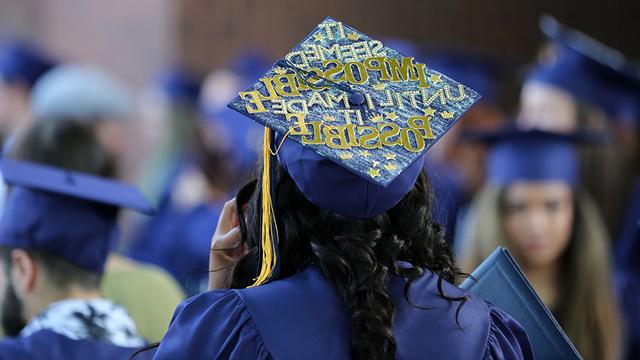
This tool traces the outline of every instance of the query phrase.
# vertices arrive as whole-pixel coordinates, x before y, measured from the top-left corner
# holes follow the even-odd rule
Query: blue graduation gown
[[[625,336],[622,359],[640,359],[640,353],[640,256],[640,180],[637,180],[632,194],[630,206],[620,235],[615,244],[615,285],[625,326]]]
[[[467,201],[465,198],[463,185],[460,177],[456,174],[456,170],[449,165],[435,163],[427,161],[424,168],[428,176],[435,194],[435,204],[433,208],[433,218],[436,222],[445,227],[445,236],[450,245],[458,246],[453,242],[456,237],[456,229],[458,214]]]
[[[194,295],[202,292],[208,281],[209,251],[211,238],[214,234],[218,219],[224,203],[220,202],[203,202],[190,208],[181,208],[173,202],[171,196],[177,180],[180,176],[192,163],[184,159],[176,168],[165,186],[157,214],[150,220],[142,225],[125,251],[128,256],[138,261],[151,263],[163,268],[173,275],[188,295]]]
[[[95,341],[91,340],[74,340],[48,330],[43,330],[26,337],[6,338],[0,341],[0,360],[110,360],[129,359],[129,356],[135,352],[135,348],[120,347],[106,342]],[[142,360],[149,359],[148,355],[141,355],[135,360]]]
[[[349,320],[339,295],[317,266],[312,265],[304,271],[290,277],[257,287],[237,290],[221,290],[204,293],[186,300],[177,309],[169,329],[153,359],[160,360],[197,359],[350,359],[350,329]],[[472,296],[463,306],[458,319],[461,326],[456,323],[456,312],[459,302],[451,302],[440,297],[437,288],[438,277],[428,270],[424,275],[413,283],[410,294],[415,303],[430,310],[422,310],[410,305],[404,297],[403,290],[405,279],[395,276],[391,277],[389,291],[396,308],[393,330],[397,343],[397,359],[529,359],[533,358],[527,336],[519,324],[509,316],[489,303]],[[465,295],[462,290],[448,283],[442,283],[445,294],[452,296]]]
[[[170,206],[161,210],[159,214],[146,225],[141,237],[135,243],[128,255],[139,261],[152,263],[163,268],[171,273],[181,285],[186,292],[191,295],[202,292],[202,284],[206,284],[208,279],[209,251],[211,238],[215,231],[216,223],[222,208],[222,204],[206,203],[187,210],[176,209]]]

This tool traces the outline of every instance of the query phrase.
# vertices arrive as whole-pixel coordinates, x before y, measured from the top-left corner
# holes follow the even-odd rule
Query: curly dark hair
[[[279,248],[281,263],[276,279],[285,278],[302,270],[312,263],[317,264],[342,297],[352,323],[351,356],[355,359],[394,359],[396,351],[396,343],[392,330],[394,305],[387,291],[390,274],[396,274],[407,279],[404,291],[405,297],[413,306],[420,307],[411,300],[408,294],[410,284],[428,268],[439,276],[438,289],[441,296],[450,300],[459,301],[458,312],[465,301],[466,297],[448,297],[442,290],[442,281],[454,282],[462,274],[455,265],[453,254],[444,237],[444,231],[440,225],[432,221],[431,213],[432,189],[424,172],[420,174],[413,189],[394,207],[385,213],[370,219],[353,219],[319,208],[306,199],[287,172],[278,164],[275,170],[275,189],[274,202],[279,239]],[[250,286],[257,275],[261,257],[259,252],[261,208],[260,179],[250,182],[241,189],[237,198],[242,240],[249,252],[235,266],[231,285],[232,289]],[[397,266],[400,261],[410,263],[408,268]]]

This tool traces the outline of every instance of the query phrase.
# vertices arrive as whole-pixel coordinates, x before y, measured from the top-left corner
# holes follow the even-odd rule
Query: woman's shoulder
[[[490,320],[490,330],[485,351],[484,359],[534,359],[529,339],[523,327],[512,317],[494,305],[487,302],[489,310]]]
[[[177,307],[169,328],[157,351],[155,359],[221,358],[236,359],[252,358],[259,359],[271,359],[271,356],[264,346],[259,332],[243,300],[235,290],[216,290],[194,296],[184,301]]]
[[[212,291],[187,299],[177,309],[170,328],[161,345],[156,359],[181,359],[181,354],[197,354],[203,357],[244,358],[266,359],[271,358],[287,359],[296,354],[313,353],[320,358],[348,358],[350,343],[349,321],[340,297],[318,269],[311,267],[303,272],[259,287],[245,289]],[[392,277],[389,290],[396,307],[394,330],[401,358],[406,359],[416,358],[417,354],[432,354],[434,358],[448,358],[455,359],[480,358],[479,354],[484,354],[484,359],[530,359],[529,343],[525,333],[517,322],[492,304],[472,296],[450,283],[438,280],[438,276],[426,270],[424,275],[414,281],[405,297],[403,280]],[[465,298],[464,303],[446,298]]]
[[[470,354],[485,354],[485,358],[524,359],[532,358],[528,339],[522,327],[514,319],[494,305],[468,293],[429,270],[424,268],[423,274],[415,280],[406,288],[407,280],[400,278],[393,279],[390,290],[396,306],[396,328],[404,330],[400,333],[420,334],[416,336],[433,339],[431,352],[440,351],[449,358],[473,358]],[[406,348],[411,348],[413,344],[420,343],[412,335],[405,339],[398,338],[398,341],[406,342]]]
[[[210,291],[187,299],[178,306],[168,332],[161,344],[155,359],[181,359],[180,354],[197,354],[205,358],[218,358],[241,359],[248,358],[267,359],[271,358],[292,359],[309,352],[318,354],[318,358],[349,358],[349,326],[342,302],[333,288],[322,276],[320,270],[314,267],[310,267],[292,276],[256,287],[242,289]]]

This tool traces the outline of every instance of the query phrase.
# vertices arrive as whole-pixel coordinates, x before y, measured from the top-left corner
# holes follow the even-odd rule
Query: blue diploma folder
[[[465,280],[460,287],[470,293],[491,302],[506,312],[518,321],[525,329],[529,337],[534,355],[537,360],[551,359],[555,360],[564,359],[583,359],[574,346],[556,321],[551,313],[537,295],[516,262],[506,248],[499,247],[474,270],[471,277]]]

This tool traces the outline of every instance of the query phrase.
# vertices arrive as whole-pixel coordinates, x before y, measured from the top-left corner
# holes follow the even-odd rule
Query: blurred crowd
[[[434,215],[444,227],[462,270],[469,273],[499,245],[511,250],[534,288],[585,359],[640,359],[640,194],[640,169],[637,164],[640,111],[640,63],[546,16],[539,25],[546,38],[536,57],[523,67],[489,55],[456,48],[418,44],[402,39],[388,39],[385,44],[478,91],[483,98],[428,152],[426,170],[436,193]],[[203,76],[178,65],[168,68],[135,94],[124,80],[95,65],[72,63],[18,39],[0,45],[0,137],[3,141],[3,156],[109,177],[137,185],[155,207],[155,214],[147,216],[128,211],[120,213],[118,237],[94,291],[127,309],[141,337],[152,343],[161,340],[177,304],[187,297],[207,290],[210,244],[222,207],[253,174],[262,146],[263,128],[225,105],[268,70],[275,61],[256,49],[245,49],[226,66]],[[520,83],[518,111],[504,109],[505,83],[515,79]],[[28,307],[35,300],[15,283],[16,301]],[[17,335],[30,319],[24,314],[10,332],[2,323],[7,335]]]

